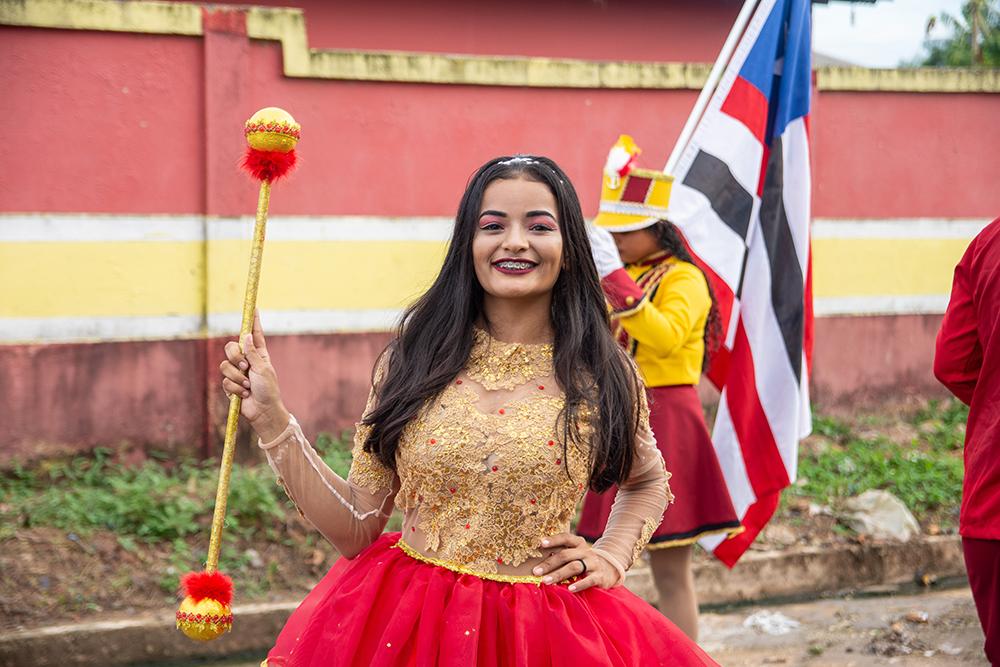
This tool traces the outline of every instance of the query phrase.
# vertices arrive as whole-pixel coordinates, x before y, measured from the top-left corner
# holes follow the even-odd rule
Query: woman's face
[[[634,263],[661,250],[656,237],[650,228],[627,232],[611,233],[618,250],[623,263]]]
[[[493,180],[484,191],[472,247],[476,275],[485,292],[493,298],[518,299],[537,297],[551,292],[560,273],[563,255],[563,241],[556,198],[546,184],[521,177]]]

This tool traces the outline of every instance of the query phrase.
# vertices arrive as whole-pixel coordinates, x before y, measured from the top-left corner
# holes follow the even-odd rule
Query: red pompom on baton
[[[176,614],[176,625],[187,637],[204,641],[214,639],[232,628],[233,617],[230,605],[233,597],[232,579],[217,570],[221,546],[221,539],[226,510],[241,402],[241,396],[235,394],[231,396],[208,554],[205,571],[183,575],[181,582],[185,596]],[[295,148],[300,136],[300,127],[288,112],[275,107],[268,107],[257,112],[246,122],[244,130],[248,146],[241,165],[252,177],[261,182],[251,252],[249,272],[243,306],[240,342],[251,332],[256,303],[270,194],[271,183],[287,174],[296,164]]]

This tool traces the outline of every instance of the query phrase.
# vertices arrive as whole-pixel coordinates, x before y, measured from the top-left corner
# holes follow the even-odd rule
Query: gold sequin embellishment
[[[633,564],[639,558],[643,550],[651,538],[656,529],[661,522],[662,517],[652,518],[647,517],[644,521],[640,536],[633,548],[632,559]]]
[[[537,345],[513,343],[505,343],[492,338],[484,330],[476,328],[474,342],[466,367],[466,372],[469,378],[474,380],[487,390],[507,389],[511,390],[533,379],[549,376],[552,372],[552,345],[546,344]]]
[[[498,563],[515,566],[542,553],[537,549],[540,538],[566,531],[575,507],[585,490],[589,474],[587,451],[573,443],[567,448],[569,461],[564,461],[564,449],[556,434],[556,419],[564,404],[563,396],[532,395],[507,403],[504,411],[486,414],[477,409],[478,395],[468,386],[451,385],[405,430],[397,457],[401,486],[395,502],[404,510],[415,510],[428,548],[440,558],[486,572],[496,572]]]

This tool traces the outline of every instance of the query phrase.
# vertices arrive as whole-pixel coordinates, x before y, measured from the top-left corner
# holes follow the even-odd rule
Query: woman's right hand
[[[255,312],[252,334],[243,336],[243,351],[235,340],[225,344],[226,359],[220,365],[223,388],[227,396],[237,395],[241,397],[241,414],[250,421],[252,426],[262,440],[268,442],[278,436],[287,426],[290,416],[282,402],[276,373],[269,356],[259,317],[259,312]]]

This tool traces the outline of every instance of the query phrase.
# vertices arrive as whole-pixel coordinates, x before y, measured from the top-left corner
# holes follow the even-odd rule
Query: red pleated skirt
[[[549,667],[686,665],[713,665],[717,664],[658,611],[623,587],[571,593],[565,586],[491,581],[420,561],[395,548],[400,533],[385,534],[353,560],[340,559],[292,614],[266,659],[267,667],[401,666],[426,667]]]
[[[715,450],[706,426],[699,397],[694,385],[647,387],[651,428],[671,476],[670,484],[675,500],[665,511],[662,523],[653,534],[648,549],[690,544],[704,536],[721,533],[732,535],[743,530],[731,501]],[[617,490],[616,486],[603,494],[588,492],[576,532],[589,541],[595,541],[603,534]]]

